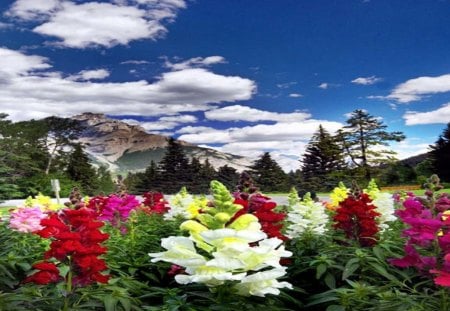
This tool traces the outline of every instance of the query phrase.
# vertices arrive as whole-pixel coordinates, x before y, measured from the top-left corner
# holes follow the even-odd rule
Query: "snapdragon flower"
[[[9,226],[10,228],[20,232],[30,233],[35,232],[44,228],[40,224],[41,220],[48,216],[38,207],[31,207],[27,208],[25,207],[21,207],[10,213]]]
[[[292,200],[293,204],[289,206],[289,212],[287,218],[287,222],[288,224],[286,232],[288,237],[292,239],[300,236],[306,233],[321,234],[326,233],[326,225],[328,222],[328,216],[325,211],[325,208],[322,203],[313,201],[309,193],[307,193],[302,200]],[[293,197],[292,193],[290,196]]]
[[[196,197],[188,193],[185,187],[182,187],[179,193],[173,196],[168,200],[168,204],[170,207],[167,213],[164,214],[164,219],[168,220],[172,220],[180,216],[184,219],[190,219],[194,218],[198,215],[201,208],[206,206],[207,200],[206,198]]]
[[[162,239],[162,246],[166,251],[158,253],[150,253],[153,262],[164,261],[183,267],[185,273],[177,274],[174,279],[181,284],[200,283],[212,288],[230,282],[240,295],[248,296],[252,295],[279,294],[279,288],[292,288],[288,282],[279,282],[275,279],[284,275],[285,271],[280,264],[281,257],[290,257],[292,253],[284,249],[283,241],[277,238],[268,238],[256,216],[249,214],[243,214],[238,217],[234,217],[238,211],[242,209],[241,205],[233,203],[234,199],[225,187],[215,180],[211,183],[214,200],[210,206],[204,206],[201,213],[191,219],[186,221],[179,227],[183,230],[188,231],[189,237],[176,236]],[[261,284],[256,284],[259,278]],[[245,280],[245,284],[240,284]],[[263,268],[263,272],[259,273]]]

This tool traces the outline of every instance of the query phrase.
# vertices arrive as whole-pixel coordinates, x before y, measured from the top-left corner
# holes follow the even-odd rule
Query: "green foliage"
[[[70,155],[68,160],[67,171],[68,176],[74,181],[78,182],[81,186],[83,192],[89,195],[95,194],[97,187],[96,169],[90,164],[89,159],[87,155],[83,150],[82,146],[78,144],[79,145],[75,145],[74,150]]]
[[[395,163],[388,164],[386,168],[382,169],[380,173],[378,174],[381,185],[395,185],[414,184],[416,183],[417,177],[416,172],[410,165],[399,162],[393,162]]]
[[[250,173],[261,191],[266,192],[285,192],[289,190],[288,180],[287,175],[282,169],[277,162],[272,159],[269,152],[265,152],[265,153],[261,155],[259,159],[256,160],[250,169],[251,169]]]
[[[174,138],[170,138],[168,142],[167,151],[163,158],[159,164],[159,174],[160,178],[159,183],[162,190],[163,188],[165,193],[176,193],[179,189],[181,185],[189,184],[190,178],[189,162],[180,144],[176,142]]]
[[[17,288],[20,285],[20,281],[24,279],[27,273],[30,272],[32,264],[40,258],[42,253],[47,245],[41,238],[32,234],[24,233],[19,233],[9,228],[6,222],[0,222],[0,292]]]
[[[306,189],[314,191],[323,191],[330,190],[339,180],[344,173],[346,166],[341,148],[334,137],[320,125],[318,129],[311,138],[302,157],[302,169],[303,185]]]

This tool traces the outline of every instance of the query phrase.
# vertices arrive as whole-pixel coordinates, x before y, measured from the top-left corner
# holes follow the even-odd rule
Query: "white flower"
[[[236,230],[228,228],[222,228],[224,229],[207,230],[200,233],[200,235],[204,240],[206,242],[210,244],[220,248],[234,244],[240,245],[245,244],[256,242],[264,239],[268,236],[264,232],[260,231],[246,230]]]
[[[175,275],[175,280],[180,284],[197,283],[201,283],[205,284],[209,286],[217,286],[223,284],[225,281],[230,280],[232,281],[241,280],[246,276],[246,273],[242,273],[234,274],[224,269],[216,267],[200,266],[201,267],[189,268],[185,270],[189,275],[181,274]]]
[[[394,213],[395,213],[394,201],[391,194],[383,192],[380,192],[372,202],[372,204],[376,207],[375,211],[381,214],[377,219],[381,231],[383,231],[389,227],[388,222],[394,221],[397,219]]]
[[[292,285],[287,282],[280,282],[276,279],[283,276],[286,274],[285,268],[280,268],[276,269],[254,273],[256,274],[249,275],[242,279],[240,283],[239,283],[234,286],[237,290],[238,295],[247,296],[253,295],[263,297],[267,294],[271,294],[278,295],[280,292],[279,288],[288,288],[292,289]]]
[[[192,195],[188,193],[184,187],[183,187],[180,192],[170,198],[168,201],[170,208],[168,212],[164,214],[164,219],[168,220],[172,220],[179,216],[185,219],[190,219],[194,217],[194,215],[191,210],[195,199]]]
[[[154,257],[151,261],[153,262],[162,261],[170,262],[178,265],[186,267],[193,266],[199,266],[205,264],[207,260],[201,255],[196,252],[193,241],[185,237],[175,236],[170,237],[161,239],[161,245],[168,251],[157,253],[149,253],[149,256]]]
[[[306,232],[311,232],[315,234],[323,234],[326,230],[326,225],[328,222],[328,216],[325,211],[325,208],[322,203],[306,199],[297,203],[292,206],[290,206],[290,210],[287,216],[287,221],[288,225],[286,233],[289,238],[295,238],[300,236]]]

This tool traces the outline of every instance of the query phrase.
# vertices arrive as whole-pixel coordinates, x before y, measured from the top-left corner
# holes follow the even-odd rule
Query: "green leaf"
[[[327,273],[324,280],[325,284],[331,289],[335,289],[336,287],[336,281],[335,276],[331,273]]]
[[[348,278],[360,267],[358,262],[355,262],[349,261],[346,265],[343,272],[342,276],[342,280],[346,280]]]
[[[131,309],[131,303],[129,299],[125,298],[119,298],[120,302],[124,308],[125,310],[126,311],[130,311]]]
[[[118,301],[119,300],[111,295],[108,295],[104,297],[103,300],[105,308],[105,311],[114,311],[117,309],[115,308]]]
[[[380,261],[384,261],[385,259],[384,253],[380,246],[374,246],[372,250],[375,255]]]
[[[373,263],[369,263],[369,264],[375,271],[389,280],[402,285],[402,282],[401,282],[393,275],[387,272],[387,271],[384,267],[379,264]]]
[[[316,279],[320,279],[321,276],[326,272],[327,268],[328,267],[324,264],[319,264],[316,269]]]
[[[327,307],[326,311],[345,311],[345,307],[344,306],[336,305],[331,305]]]

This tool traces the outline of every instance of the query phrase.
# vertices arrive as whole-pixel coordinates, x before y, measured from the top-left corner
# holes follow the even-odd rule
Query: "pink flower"
[[[434,279],[435,284],[447,287],[450,287],[450,273],[448,272],[437,270],[432,270],[429,272],[439,274]]]
[[[31,233],[42,229],[43,227],[40,225],[41,219],[46,218],[47,215],[41,211],[40,207],[28,207],[26,208],[20,208],[10,213],[10,225],[9,223],[10,228],[15,230],[21,232]]]
[[[140,204],[136,197],[132,195],[125,195],[121,197],[116,195],[109,196],[101,210],[97,219],[111,222],[111,224],[116,226],[121,224],[119,223],[127,220],[131,211],[137,208]]]

